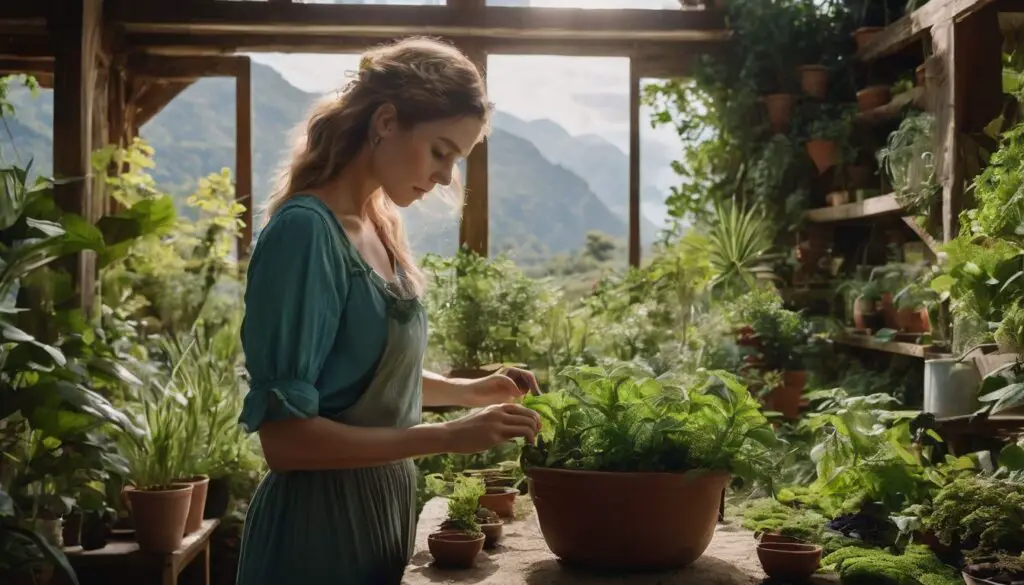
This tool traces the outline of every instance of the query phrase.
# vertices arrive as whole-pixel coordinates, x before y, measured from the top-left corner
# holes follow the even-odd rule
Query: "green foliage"
[[[858,547],[849,547],[838,550],[822,559],[822,569],[838,572],[843,585],[960,585],[964,582],[958,571],[944,564],[926,546],[912,545],[902,554],[894,554],[884,550]]]
[[[991,157],[987,166],[974,181],[974,196],[976,200],[976,207],[964,212],[964,217],[967,221],[962,222],[974,235],[985,235],[1009,240],[1020,244],[1024,243],[1024,165],[1024,123],[1014,127],[1000,137],[1000,147]]]
[[[980,476],[959,478],[944,487],[935,495],[930,511],[925,517],[925,526],[934,530],[941,541],[947,544],[958,544],[975,555],[981,555],[1002,552],[1017,554],[1024,552],[1024,484],[1009,480]]]
[[[552,294],[543,283],[526,277],[509,261],[503,258],[487,259],[464,248],[455,256],[448,259],[429,254],[422,262],[432,281],[426,302],[431,315],[431,342],[442,350],[450,368],[475,368],[491,364],[508,363],[534,363],[539,351],[538,341],[542,331],[544,315],[552,300]]]
[[[759,498],[742,503],[738,509],[742,517],[742,527],[757,533],[773,533],[796,538],[822,546],[825,555],[844,547],[857,546],[859,541],[844,536],[827,528],[828,518],[811,509],[788,506],[773,498]]]
[[[878,151],[877,157],[880,165],[888,174],[897,200],[903,208],[916,215],[928,215],[937,199],[941,190],[936,173],[935,157],[932,152],[934,147],[935,117],[927,112],[917,112],[906,115],[898,129],[889,135],[887,145]]]
[[[461,475],[455,476],[452,481],[447,481],[440,475],[428,475],[426,479],[428,489],[435,495],[442,495],[447,497],[448,501],[447,516],[444,526],[474,534],[480,533],[480,528],[477,512],[479,508],[479,498],[487,493],[482,479]]]
[[[600,368],[572,368],[562,374],[573,385],[559,391],[525,398],[524,404],[538,412],[543,420],[542,431],[536,445],[525,445],[521,459],[524,470],[531,466],[600,471],[647,472],[682,472],[700,470],[724,470],[746,479],[770,479],[772,450],[778,445],[775,435],[756,402],[731,373],[714,372],[695,375],[687,387],[676,386],[668,380],[637,376],[629,367],[624,366],[610,371]]]
[[[752,328],[759,342],[758,351],[763,361],[763,367],[769,370],[804,370],[806,363],[806,359],[813,351],[811,324],[801,313],[785,309],[781,299],[776,292],[770,289],[757,289],[746,294],[734,303],[734,323]]]

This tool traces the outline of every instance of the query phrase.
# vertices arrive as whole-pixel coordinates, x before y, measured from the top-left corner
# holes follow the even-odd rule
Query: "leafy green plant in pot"
[[[428,535],[428,547],[438,566],[448,568],[467,568],[473,566],[476,557],[484,547],[485,535],[481,530],[478,514],[480,497],[485,494],[484,484],[480,479],[461,475],[454,478],[453,483],[446,482],[439,474],[426,477],[428,489],[434,493],[447,495],[448,501],[447,517],[438,531]]]
[[[759,370],[780,372],[780,383],[772,386],[764,398],[768,409],[782,412],[787,418],[794,419],[799,416],[800,402],[807,380],[807,375],[804,363],[806,357],[813,348],[810,324],[800,313],[783,308],[782,299],[773,291],[766,288],[749,293],[737,301],[736,315],[740,321],[754,330],[759,343],[757,350]]]
[[[820,174],[824,173],[830,168],[842,162],[841,148],[845,143],[850,133],[850,118],[847,112],[841,108],[822,108],[820,116],[811,122],[807,130],[808,139],[805,146],[809,157],[815,165]]]
[[[710,542],[718,519],[721,496],[733,476],[749,480],[771,478],[771,448],[777,444],[777,437],[748,389],[732,374],[720,371],[661,375],[656,379],[628,363],[609,370],[589,367],[564,369],[559,381],[568,385],[557,391],[524,398],[524,404],[539,413],[544,423],[535,444],[524,444],[521,461],[545,541],[554,554],[567,561],[594,568],[648,570],[684,567],[700,557]]]

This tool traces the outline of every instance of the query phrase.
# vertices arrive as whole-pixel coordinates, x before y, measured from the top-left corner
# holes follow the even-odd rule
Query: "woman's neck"
[[[370,171],[369,156],[368,152],[364,150],[334,179],[317,190],[319,195],[331,209],[340,215],[355,216],[366,221],[369,217],[371,199],[380,187],[380,182],[375,179]]]

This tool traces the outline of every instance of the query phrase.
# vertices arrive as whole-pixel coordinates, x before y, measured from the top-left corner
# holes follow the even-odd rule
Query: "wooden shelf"
[[[847,346],[912,357],[923,358],[939,357],[943,355],[927,351],[928,346],[905,342],[891,341],[887,342],[878,340],[869,335],[855,335],[847,334],[834,338],[835,343]]]
[[[944,21],[961,19],[968,14],[977,11],[995,0],[930,0],[927,4],[889,25],[876,36],[870,44],[856,54],[855,59],[864,62],[873,61],[899,52],[928,33],[933,26]]]
[[[853,220],[897,213],[903,210],[892,194],[887,194],[852,203],[809,210],[804,214],[807,220],[814,223],[827,223]]]

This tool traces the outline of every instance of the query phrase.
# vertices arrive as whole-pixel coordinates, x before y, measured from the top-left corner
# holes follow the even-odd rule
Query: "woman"
[[[422,370],[427,336],[426,316],[418,300],[424,283],[404,236],[398,210],[451,183],[456,164],[484,137],[490,112],[483,81],[473,63],[451,46],[424,39],[409,39],[373,50],[363,57],[357,79],[314,109],[276,193],[268,201],[268,221],[257,242],[249,265],[242,339],[251,385],[239,420],[248,431],[258,433],[270,471],[254,494],[244,528],[238,585],[382,585],[399,584],[415,543],[416,470],[412,458],[446,452],[477,453],[519,436],[532,442],[540,424],[535,413],[511,401],[536,384],[529,372],[514,371],[521,384],[502,374],[476,381],[448,379]],[[441,424],[421,424],[421,405],[483,407],[462,418]]]

